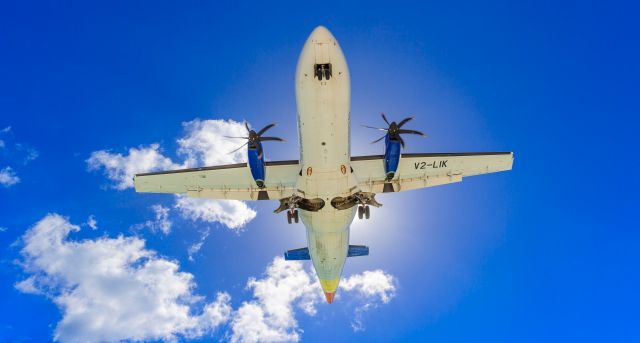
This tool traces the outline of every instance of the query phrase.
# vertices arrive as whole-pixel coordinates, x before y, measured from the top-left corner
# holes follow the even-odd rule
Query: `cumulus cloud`
[[[367,298],[379,298],[384,303],[388,303],[395,295],[396,290],[394,277],[381,270],[376,270],[372,271],[366,271],[360,274],[354,275],[341,281],[340,288],[347,291],[355,291]]]
[[[183,196],[179,196],[176,200],[175,207],[180,213],[183,218],[189,219],[195,221],[202,221],[210,223],[217,222],[221,223],[232,229],[240,230],[242,228],[256,216],[256,212],[248,206],[244,202],[235,200],[224,200],[208,199],[190,198]]]
[[[322,292],[314,275],[305,270],[302,263],[298,262],[286,261],[280,257],[276,257],[266,270],[264,277],[260,279],[250,278],[247,284],[247,288],[253,291],[253,300],[243,303],[235,314],[231,326],[231,342],[291,342],[299,341],[301,332],[294,315],[294,307],[300,308],[309,315],[314,315],[316,311],[315,304],[320,301]]]
[[[267,267],[262,278],[249,278],[246,288],[252,295],[235,310],[231,307],[231,297],[225,292],[220,292],[213,301],[205,304],[202,296],[193,293],[196,285],[192,274],[180,271],[178,262],[161,257],[154,251],[146,248],[144,240],[134,237],[101,238],[92,240],[73,240],[68,236],[81,229],[58,214],[48,214],[24,234],[21,264],[27,274],[26,278],[16,283],[15,288],[24,293],[42,295],[51,299],[62,312],[62,318],[55,327],[53,339],[65,342],[172,340],[199,338],[226,327],[228,331],[222,335],[233,342],[295,342],[300,340],[302,332],[296,319],[298,310],[313,317],[317,311],[317,304],[324,301],[314,271],[305,269],[303,263],[276,257]],[[362,313],[390,301],[395,294],[395,277],[379,270],[354,275],[342,281],[341,290],[365,304],[355,309],[354,329],[362,327]]]
[[[122,190],[133,187],[133,178],[135,174],[161,170],[176,169],[182,167],[173,163],[170,158],[165,157],[160,151],[158,144],[152,144],[147,147],[141,146],[138,148],[130,148],[127,155],[117,153],[113,153],[106,150],[95,151],[91,153],[90,158],[86,161],[89,170],[98,170],[103,169],[108,179],[115,182],[114,189]]]
[[[5,187],[9,187],[16,184],[20,182],[20,179],[15,173],[11,167],[5,167],[4,169],[0,170],[0,185],[4,186]]]
[[[212,331],[230,319],[232,311],[229,294],[219,293],[214,301],[205,305],[196,313],[197,304],[202,302],[202,298],[194,293],[195,284],[192,274],[179,271],[179,263],[158,256],[154,251],[146,249],[144,240],[133,237],[102,238],[94,240],[76,241],[69,239],[69,234],[81,229],[60,215],[50,214],[42,219],[23,236],[24,247],[21,251],[23,268],[30,276],[14,286],[24,293],[43,294],[50,298],[62,311],[62,318],[56,325],[53,339],[65,342],[87,342],[133,340],[174,340],[180,337],[192,338],[201,336]]]
[[[381,270],[376,270],[372,271],[366,271],[360,274],[354,275],[341,281],[339,288],[345,291],[353,291],[359,295],[358,300],[361,304],[356,306],[354,312],[352,319],[351,325],[354,331],[364,331],[363,317],[366,312],[377,307],[380,302],[384,304],[388,303],[396,294],[396,280],[392,275],[388,274]]]
[[[177,141],[179,145],[179,153],[186,156],[188,165],[204,165],[206,166],[239,163],[246,160],[246,151],[241,149],[231,154],[228,153],[244,143],[244,140],[226,138],[225,136],[238,137],[247,137],[247,132],[243,123],[237,122],[233,120],[204,120],[196,119],[182,124],[185,131],[185,136]]]
[[[231,120],[196,120],[183,123],[184,136],[177,140],[179,146],[178,154],[185,157],[183,164],[178,164],[162,154],[158,144],[153,144],[147,147],[131,148],[126,155],[103,150],[92,152],[90,158],[86,160],[89,170],[103,170],[108,179],[114,182],[114,189],[122,190],[133,187],[133,176],[139,173],[182,168],[200,165],[215,165],[239,163],[246,159],[246,153],[242,149],[232,154],[227,153],[243,143],[223,136],[246,136],[246,129],[242,123]],[[178,209],[183,218],[211,223],[218,222],[234,229],[240,229],[255,217],[256,212],[241,201],[230,200],[190,199],[178,196],[174,207]]]
[[[314,270],[306,270],[301,262],[286,261],[281,257],[276,257],[268,266],[263,277],[259,279],[250,278],[247,284],[247,289],[253,291],[252,300],[244,302],[235,312],[232,317],[230,338],[232,342],[296,342],[300,340],[302,332],[295,317],[296,308],[311,316],[316,315],[318,302],[325,302]],[[363,313],[376,307],[381,303],[386,304],[395,296],[396,288],[396,281],[394,277],[381,270],[375,270],[356,274],[341,281],[340,291],[350,293],[344,297],[352,297],[358,305],[355,307],[352,324],[355,332],[363,329]]]

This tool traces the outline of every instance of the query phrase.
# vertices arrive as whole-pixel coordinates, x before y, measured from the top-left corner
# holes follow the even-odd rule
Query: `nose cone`
[[[326,27],[322,26],[319,26],[314,29],[309,38],[311,40],[316,43],[329,43],[335,41],[335,39],[331,33]]]

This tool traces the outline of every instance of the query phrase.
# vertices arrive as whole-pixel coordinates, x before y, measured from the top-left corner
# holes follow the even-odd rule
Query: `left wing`
[[[471,176],[502,171],[511,170],[513,161],[513,152],[482,152],[480,153],[437,153],[415,154],[402,154],[399,163],[396,173],[393,179],[387,182],[385,178],[383,155],[363,156],[351,157],[352,167],[357,178],[360,189],[365,192],[377,193],[386,192],[396,192],[428,187],[461,181],[463,177]]]
[[[274,161],[265,163],[265,169],[266,179],[264,188],[258,188],[246,163],[158,172],[138,174],[134,177],[135,192],[164,193],[177,193],[185,194],[190,197],[243,200],[260,200],[279,199],[291,196],[295,190],[298,175],[300,168],[297,160],[289,161]]]

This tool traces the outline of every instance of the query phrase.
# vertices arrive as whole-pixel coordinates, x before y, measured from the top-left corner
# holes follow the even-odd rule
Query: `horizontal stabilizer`
[[[348,257],[365,256],[369,255],[369,248],[368,246],[358,245],[349,245],[348,252]]]
[[[310,260],[310,256],[308,248],[298,248],[300,249],[295,249],[287,251],[284,255],[285,260]],[[369,254],[369,247],[361,245],[349,245],[347,257],[366,256]]]
[[[287,260],[310,260],[310,257],[308,248],[298,248],[300,249],[295,249],[287,251],[284,255],[286,261]]]

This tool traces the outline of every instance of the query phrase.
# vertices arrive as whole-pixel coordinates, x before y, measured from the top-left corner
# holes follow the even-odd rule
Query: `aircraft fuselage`
[[[346,210],[338,210],[329,204],[334,197],[353,194],[358,184],[350,165],[350,77],[345,58],[337,41],[327,29],[321,26],[315,29],[306,41],[299,58],[296,71],[295,84],[300,146],[300,163],[302,170],[296,188],[306,198],[322,198],[326,205],[318,212],[300,211],[300,216],[306,228],[309,253],[323,289],[329,299],[335,293],[347,255],[349,242],[349,227],[356,213],[356,206]]]

